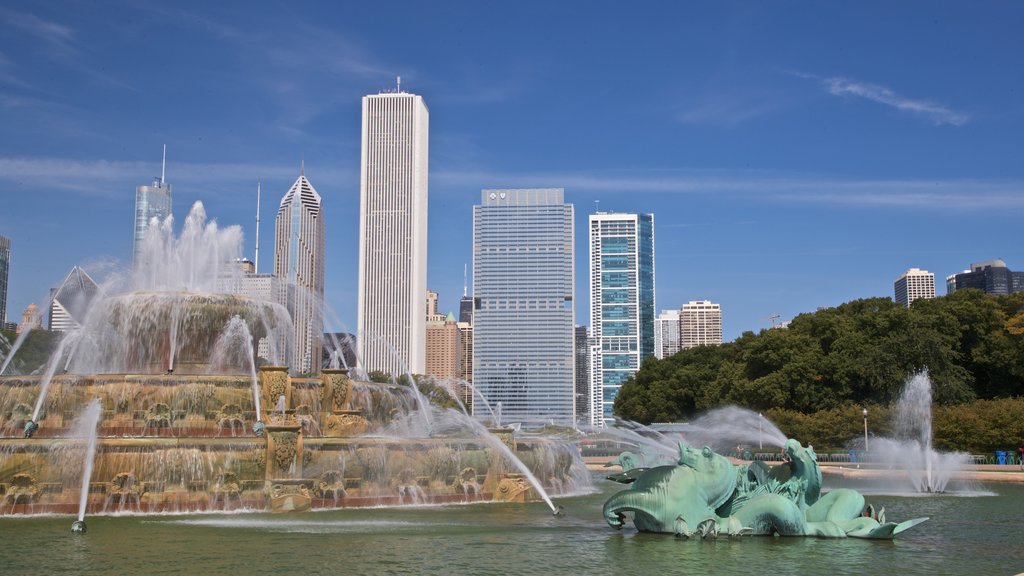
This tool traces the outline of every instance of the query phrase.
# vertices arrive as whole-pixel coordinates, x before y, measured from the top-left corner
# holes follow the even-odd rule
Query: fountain
[[[86,527],[84,519],[88,502],[90,480],[91,480],[97,441],[97,432],[96,428],[100,418],[101,410],[101,405],[98,399],[93,399],[87,407],[74,431],[85,437],[86,448],[84,452],[84,457],[82,479],[77,520],[72,525],[72,533],[86,533]]]
[[[932,445],[932,385],[927,372],[921,372],[909,378],[900,397],[897,401],[893,413],[892,429],[894,434],[891,438],[881,437],[871,438],[870,453],[873,460],[889,467],[904,470],[913,490],[920,493],[945,492],[949,482],[954,473],[965,468],[971,462],[970,455],[963,453],[946,453],[936,451]]]
[[[590,480],[574,445],[542,437],[496,436],[458,410],[439,406],[447,396],[436,390],[424,396],[414,382],[382,384],[353,380],[346,369],[325,369],[316,377],[292,376],[278,351],[286,350],[292,322],[281,305],[216,291],[233,275],[242,240],[239,229],[208,222],[198,203],[186,219],[180,238],[173,237],[170,220],[151,226],[139,263],[124,288],[114,284],[94,301],[80,328],[66,334],[42,375],[0,376],[0,514],[129,512],[142,513],[242,510],[285,512],[325,508],[503,500],[544,502],[557,511],[550,496],[580,492]],[[94,467],[87,491],[79,493],[73,485],[78,477],[67,469],[66,440],[92,397],[98,399]],[[257,359],[259,340],[268,342],[269,358]]]

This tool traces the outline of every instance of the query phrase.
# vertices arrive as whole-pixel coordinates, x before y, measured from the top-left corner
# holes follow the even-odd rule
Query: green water
[[[0,518],[0,575],[101,574],[169,574],[246,576],[252,574],[618,574],[810,574],[849,575],[918,574],[1014,574],[1024,571],[1024,485],[993,484],[983,487],[995,495],[906,497],[868,495],[868,501],[884,508],[893,521],[928,515],[933,519],[903,534],[896,541],[833,540],[757,537],[686,542],[667,535],[639,534],[630,526],[619,532],[605,525],[599,512],[606,496],[621,487],[599,480],[601,493],[555,500],[566,508],[564,516],[553,517],[545,504],[487,504],[440,507],[342,510],[291,515],[90,516],[87,535],[70,534],[71,517]]]

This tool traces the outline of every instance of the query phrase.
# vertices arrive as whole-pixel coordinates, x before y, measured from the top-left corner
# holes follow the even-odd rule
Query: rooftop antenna
[[[162,168],[160,181],[162,186],[165,182],[166,162],[166,143],[163,146],[163,153]]]
[[[256,225],[255,253],[254,274],[258,274],[259,252],[260,219],[260,208],[261,186],[261,179],[258,177],[257,196]]]
[[[464,284],[463,297],[465,298],[468,294],[468,264],[464,263]]]
[[[397,92],[400,93],[401,93],[401,79],[400,75],[398,76],[397,77]]]
[[[300,162],[300,176],[304,176],[304,155]]]
[[[595,211],[596,213],[600,213],[599,204],[600,204],[600,200],[595,200]]]

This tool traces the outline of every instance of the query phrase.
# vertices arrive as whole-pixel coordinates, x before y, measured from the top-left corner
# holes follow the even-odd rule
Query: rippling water
[[[891,520],[930,515],[932,519],[891,541],[838,540],[750,537],[689,542],[662,535],[639,534],[629,526],[619,532],[604,524],[600,512],[604,499],[620,486],[601,481],[601,493],[556,501],[565,507],[565,516],[553,517],[545,504],[484,504],[438,507],[343,510],[292,515],[246,514],[233,515],[115,516],[87,518],[88,532],[84,537],[70,534],[71,517],[0,518],[0,574],[170,574],[243,576],[250,574],[609,574],[812,574],[847,575],[922,574],[1015,574],[1024,570],[1024,486],[992,484],[984,487],[995,496],[949,496],[910,497],[873,495],[867,499],[877,507],[884,506]]]

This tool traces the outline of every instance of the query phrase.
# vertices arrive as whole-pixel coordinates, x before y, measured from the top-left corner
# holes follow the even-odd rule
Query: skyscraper
[[[661,314],[655,319],[655,358],[662,359],[674,355],[680,350],[681,343],[680,338],[680,310],[676,309],[662,310]]]
[[[680,349],[686,349],[704,345],[722,345],[722,315],[720,305],[709,301],[691,301],[683,305],[680,311]]]
[[[934,274],[930,272],[916,268],[910,268],[894,282],[894,298],[896,303],[909,308],[912,302],[919,298],[935,298],[935,283]]]
[[[422,96],[399,91],[366,96],[362,100],[362,130],[358,291],[358,342],[360,367],[367,371],[383,371],[396,376],[405,372],[425,373],[425,318],[422,301],[426,290],[428,167],[428,111]]]
[[[304,175],[304,168],[298,178],[281,200],[276,219],[274,274],[280,283],[285,306],[292,317],[295,332],[287,362],[294,374],[319,373],[321,366],[323,340],[324,250],[325,229],[321,208],[321,198]]]
[[[575,376],[575,408],[577,420],[589,426],[590,418],[590,381],[589,377],[590,369],[590,344],[587,326],[576,326],[574,334]]]
[[[589,215],[590,249],[591,370],[590,374],[591,426],[603,426],[605,421],[611,419],[614,400],[623,382],[638,370],[643,359],[654,354],[654,319],[655,311],[653,214],[598,213]]]
[[[99,291],[99,287],[85,271],[78,266],[74,266],[59,287],[52,290],[51,295],[49,313],[49,330],[54,331],[68,331],[81,326],[84,322],[89,308]]]
[[[574,420],[573,205],[564,203],[562,189],[530,189],[526,190],[483,190],[481,203],[473,210],[473,276],[474,296],[479,304],[473,315],[473,385],[493,409],[500,403],[504,421],[553,421],[570,426]]]
[[[165,181],[166,167],[166,145],[164,150],[161,174],[150,186],[143,185],[137,187],[136,192],[133,251],[133,260],[137,264],[142,252],[142,244],[152,219],[156,218],[161,222],[172,214],[172,198],[171,185]]]
[[[11,249],[11,244],[10,239],[5,236],[0,235],[0,328],[4,327],[7,321],[6,312]]]
[[[1024,272],[1011,271],[1002,259],[994,259],[978,263],[972,263],[970,270],[954,275],[951,282],[947,277],[947,292],[971,288],[978,289],[990,294],[1005,295],[1024,291]]]

